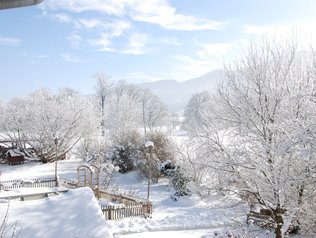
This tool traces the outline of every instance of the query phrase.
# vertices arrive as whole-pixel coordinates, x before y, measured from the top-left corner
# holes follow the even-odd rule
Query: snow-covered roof
[[[8,155],[9,153],[12,157],[16,156],[20,156],[24,154],[18,149],[9,149],[7,152]]]

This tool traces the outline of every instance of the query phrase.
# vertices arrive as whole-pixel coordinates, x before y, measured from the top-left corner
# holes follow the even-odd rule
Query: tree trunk
[[[273,211],[274,213],[275,221],[276,225],[275,230],[275,237],[278,238],[284,238],[284,234],[282,230],[283,225],[284,223],[283,218],[283,214],[282,210],[278,207]]]

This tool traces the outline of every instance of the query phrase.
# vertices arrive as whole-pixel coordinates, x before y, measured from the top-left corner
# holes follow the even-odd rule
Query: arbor
[[[272,221],[271,227],[275,227],[275,234],[277,238],[283,237],[290,227],[301,225],[302,212],[306,207],[314,206],[310,198],[314,196],[315,186],[315,181],[314,177],[316,165],[315,156],[315,112],[316,106],[315,53],[298,51],[296,44],[278,44],[274,42],[265,42],[261,45],[250,47],[248,55],[225,68],[225,80],[219,87],[218,91],[203,108],[200,120],[192,133],[200,142],[201,148],[209,159],[208,166],[215,170],[220,171],[220,176],[225,188],[250,197],[270,212]]]

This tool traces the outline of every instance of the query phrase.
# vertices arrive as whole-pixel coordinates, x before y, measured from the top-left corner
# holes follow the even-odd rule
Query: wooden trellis
[[[82,165],[77,168],[77,175],[78,179],[77,186],[80,187],[90,187],[95,193],[96,191],[96,195],[99,199],[99,186],[100,170],[97,166],[93,165]]]

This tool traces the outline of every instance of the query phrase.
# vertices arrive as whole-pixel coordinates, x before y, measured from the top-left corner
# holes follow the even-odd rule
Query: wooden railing
[[[20,179],[12,180],[0,181],[0,191],[3,190],[11,190],[19,188],[29,188],[48,187],[55,187],[55,178],[33,178],[29,179]]]
[[[101,209],[104,215],[106,220],[117,220],[130,217],[143,217],[147,218],[152,216],[152,204],[149,202],[139,202],[141,203],[137,203],[129,205],[122,204],[112,205],[101,205]]]
[[[60,179],[58,180],[59,186],[64,187],[71,189],[74,189],[78,187],[77,182],[69,180]]]
[[[96,196],[100,198],[106,199],[110,201],[115,201],[121,203],[116,205],[102,205],[101,208],[106,220],[117,220],[129,217],[139,217],[139,216],[147,218],[152,216],[152,203],[148,201],[142,201],[138,199],[131,198],[120,195],[108,193],[108,191],[98,190]],[[26,188],[51,187],[55,187],[56,183],[55,178],[51,177],[52,178],[43,178],[21,179],[2,181],[0,181],[0,191],[6,191],[15,189],[20,188]],[[77,187],[77,183],[74,181],[66,180],[60,179],[62,180],[58,180],[59,186],[68,188],[72,189]]]
[[[144,202],[144,201],[134,198],[127,197],[122,195],[112,193],[102,190],[101,190],[97,192],[99,192],[99,198],[105,199],[110,201],[122,203],[126,205],[132,205],[136,203]]]

